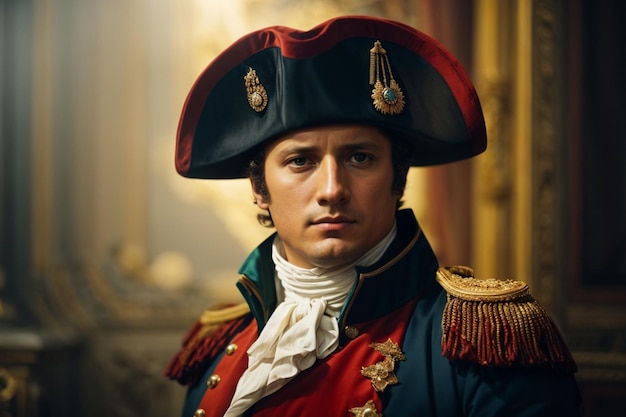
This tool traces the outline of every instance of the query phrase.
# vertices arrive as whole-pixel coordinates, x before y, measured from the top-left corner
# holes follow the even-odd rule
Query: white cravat
[[[284,290],[284,300],[278,304],[256,341],[247,351],[249,358],[248,369],[242,374],[230,405],[224,417],[239,417],[260,399],[277,391],[302,371],[312,366],[317,359],[325,358],[337,348],[339,335],[337,318],[355,281],[355,266],[368,266],[377,262],[396,236],[396,223],[385,238],[355,262],[350,265],[334,269],[316,267],[309,269],[302,268],[292,265],[285,259],[282,243],[278,236],[274,239],[272,255],[276,268],[276,275],[280,300],[280,289]]]

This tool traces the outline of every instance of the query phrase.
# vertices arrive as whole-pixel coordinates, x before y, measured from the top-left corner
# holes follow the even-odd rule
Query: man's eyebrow
[[[277,155],[280,157],[286,157],[292,154],[305,154],[313,152],[317,146],[298,144],[299,143],[294,143],[286,146],[282,149],[280,149]]]
[[[347,143],[341,145],[340,149],[352,150],[367,149],[371,149],[375,150],[381,147],[379,143],[373,140],[360,140],[356,141]]]
[[[287,145],[278,151],[277,156],[282,158],[287,157],[292,154],[306,154],[318,151],[320,146],[314,144],[310,145],[305,143],[304,144],[295,142]],[[375,150],[381,149],[381,145],[377,142],[373,140],[364,139],[360,140],[350,141],[346,143],[342,143],[338,148],[342,151]]]

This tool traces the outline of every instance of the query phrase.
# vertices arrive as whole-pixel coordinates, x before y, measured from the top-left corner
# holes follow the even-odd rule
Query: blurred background
[[[187,330],[207,306],[240,300],[234,286],[241,261],[272,230],[258,226],[249,186],[244,180],[202,181],[178,178],[173,165],[176,124],[187,93],[198,74],[220,51],[248,31],[277,24],[306,29],[337,15],[366,14],[399,20],[419,28],[447,46],[469,71],[483,103],[489,138],[488,152],[470,161],[410,171],[405,203],[414,209],[443,265],[464,264],[473,266],[478,277],[524,280],[557,322],[578,361],[585,416],[616,415],[626,393],[626,151],[625,103],[626,41],[625,33],[626,3],[616,0],[205,0],[0,0],[0,416],[179,416],[185,389],[161,375]]]

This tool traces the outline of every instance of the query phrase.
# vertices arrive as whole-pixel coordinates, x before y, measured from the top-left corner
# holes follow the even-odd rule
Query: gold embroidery
[[[374,401],[370,400],[364,405],[365,406],[352,408],[349,410],[352,415],[356,417],[383,417],[383,414],[378,412],[375,405]]]
[[[388,385],[393,385],[398,383],[398,380],[393,370],[394,366],[394,361],[388,357],[386,357],[383,362],[379,362],[370,366],[362,368],[361,372],[363,376],[371,379],[372,385],[377,392],[382,392],[386,389]]]
[[[516,300],[526,297],[530,295],[527,285],[522,281],[490,279],[477,279],[473,277],[473,272],[471,268],[460,266],[455,267],[441,268],[437,271],[437,280],[449,294],[467,301],[498,302]]]
[[[399,360],[404,360],[406,359],[404,354],[401,350],[397,344],[390,339],[389,339],[384,343],[373,343],[368,346],[378,351],[387,357],[391,357],[394,361]]]
[[[395,373],[395,362],[399,360],[405,360],[405,356],[397,344],[390,339],[389,339],[384,343],[373,343],[368,346],[378,351],[385,356],[384,360],[373,365],[362,368],[361,373],[364,376],[371,379],[373,388],[378,392],[383,392],[389,385],[393,385],[399,382]]]

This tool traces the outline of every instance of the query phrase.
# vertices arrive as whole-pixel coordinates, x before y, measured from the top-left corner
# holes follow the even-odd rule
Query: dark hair
[[[401,198],[405,189],[408,171],[411,165],[412,153],[411,147],[405,142],[401,140],[391,140],[391,147],[393,171],[393,178],[391,190],[392,193],[397,193]],[[263,147],[252,159],[249,164],[248,174],[255,192],[261,195],[266,201],[270,202],[270,194],[265,179],[264,167],[265,157],[265,151]],[[268,227],[273,227],[273,222],[270,213],[264,214],[258,213],[257,219],[261,225]],[[397,208],[401,207],[403,202],[398,198]],[[390,137],[390,135],[385,136]]]

